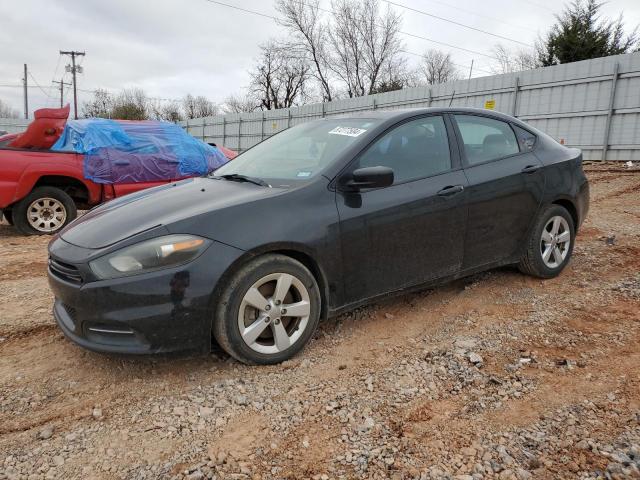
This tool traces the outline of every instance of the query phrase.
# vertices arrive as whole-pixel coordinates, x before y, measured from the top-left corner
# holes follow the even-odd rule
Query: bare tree
[[[89,102],[85,102],[82,108],[83,116],[86,118],[111,118],[112,109],[114,100],[112,95],[107,91],[103,89],[98,89],[93,92],[93,99]]]
[[[6,103],[4,101],[0,100],[0,118],[18,118],[20,117],[20,113],[19,111],[12,108]]]
[[[391,66],[398,61],[401,54],[402,44],[399,38],[402,19],[400,15],[395,13],[388,4],[385,13],[380,15],[378,0],[365,0],[361,3],[355,0],[339,0],[343,3],[351,2],[360,8],[360,19],[358,23],[362,40],[364,45],[364,61],[366,69],[366,75],[368,82],[367,93],[371,93],[377,84],[382,69],[386,66]]]
[[[217,106],[210,100],[203,96],[194,96],[190,94],[187,94],[182,101],[184,112],[187,119],[201,118],[216,115],[218,112]]]
[[[496,63],[490,67],[493,73],[500,74],[516,72],[533,69],[542,66],[542,65],[535,52],[530,52],[523,50],[512,51],[500,44],[497,44],[492,51],[494,57],[496,58]]]
[[[171,101],[164,104],[161,109],[161,115],[160,119],[171,122],[176,123],[185,119],[184,118],[179,103],[176,101]]]
[[[435,49],[429,49],[424,54],[420,66],[421,73],[424,80],[429,85],[433,85],[456,80],[461,78],[461,74],[453,63],[451,57],[450,53],[445,53]]]
[[[376,85],[371,93],[380,93],[397,90],[421,85],[425,83],[420,80],[421,73],[408,65],[406,57],[402,56],[398,56],[382,68]]]
[[[227,97],[222,105],[222,109],[224,113],[243,113],[257,111],[260,107],[260,101],[255,99],[250,95],[231,95]]]
[[[111,118],[115,119],[130,120],[149,120],[150,114],[148,106],[149,102],[148,98],[143,89],[136,88],[122,90],[119,94],[114,97],[111,110]]]
[[[184,119],[179,102],[174,100],[166,101],[155,99],[150,99],[148,106],[151,119],[173,122],[171,123],[176,123]]]
[[[389,7],[384,12],[380,11],[379,0],[332,0],[332,9],[326,20],[321,14],[322,10],[319,6],[319,0],[276,0],[276,8],[284,18],[281,22],[291,33],[293,46],[290,50],[291,54],[303,56],[311,66],[310,73],[317,81],[324,101],[331,101],[336,95],[338,87],[350,97],[365,95],[375,91],[383,69],[401,55],[402,46],[399,37],[402,17]]]
[[[287,108],[302,103],[306,94],[305,88],[310,68],[304,58],[289,55],[290,48],[277,40],[271,40],[260,46],[261,53],[257,64],[251,74],[250,90],[253,96],[259,100],[261,109],[270,110],[281,108]]]
[[[319,84],[321,94],[323,101],[331,101],[334,96],[330,82],[330,57],[327,48],[329,44],[327,26],[323,21],[320,13],[319,0],[307,0],[303,2],[299,0],[276,0],[276,9],[283,17],[281,24],[288,29],[292,36],[295,50],[291,52],[305,57],[312,66],[312,74]]]

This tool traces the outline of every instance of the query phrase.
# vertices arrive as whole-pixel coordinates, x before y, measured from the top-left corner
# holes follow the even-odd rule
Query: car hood
[[[137,234],[211,211],[258,200],[281,193],[283,189],[263,187],[248,183],[204,178],[194,178],[137,192],[106,203],[92,210],[72,223],[60,233],[64,241],[80,247],[95,249],[104,248]]]

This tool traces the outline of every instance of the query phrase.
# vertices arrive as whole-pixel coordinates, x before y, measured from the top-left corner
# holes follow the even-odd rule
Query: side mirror
[[[368,188],[379,188],[392,185],[394,181],[394,173],[391,168],[382,166],[377,166],[373,167],[366,167],[357,169],[353,171],[350,178],[343,182],[343,186],[348,190],[356,191]]]

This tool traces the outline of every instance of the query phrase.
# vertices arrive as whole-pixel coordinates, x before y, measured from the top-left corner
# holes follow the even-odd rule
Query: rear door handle
[[[528,165],[521,170],[522,173],[533,173],[539,170],[541,166],[537,165]]]
[[[448,196],[456,194],[462,192],[465,188],[461,185],[457,185],[453,186],[447,186],[436,193],[440,196]]]

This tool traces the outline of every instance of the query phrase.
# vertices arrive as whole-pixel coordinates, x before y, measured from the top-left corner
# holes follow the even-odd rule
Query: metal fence
[[[381,109],[452,106],[485,108],[493,106],[495,110],[513,115],[551,135],[566,145],[582,148],[586,160],[640,160],[640,52],[536,69],[528,71],[463,80],[427,87],[410,88],[392,92],[286,109],[201,118],[182,122],[182,126],[191,134],[208,142],[214,142],[239,151],[243,151],[270,136],[291,126],[311,120],[337,115]]]
[[[26,127],[30,122],[30,120],[24,119],[18,119],[0,118],[0,132],[5,131],[8,133],[18,133],[24,131]]]

